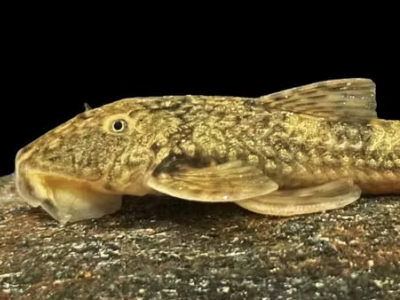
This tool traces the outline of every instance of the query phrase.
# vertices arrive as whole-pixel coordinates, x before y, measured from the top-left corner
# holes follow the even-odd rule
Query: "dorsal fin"
[[[92,109],[89,104],[85,102],[84,105],[85,111],[88,111]]]
[[[305,114],[330,120],[365,123],[373,119],[377,118],[375,94],[375,84],[371,79],[357,78],[351,78],[349,79],[327,80],[289,89],[260,97],[259,100],[268,109],[275,109],[297,113]]]

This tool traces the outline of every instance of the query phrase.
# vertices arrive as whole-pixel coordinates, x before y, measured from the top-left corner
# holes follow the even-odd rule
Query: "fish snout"
[[[36,207],[40,205],[42,201],[37,196],[33,187],[32,178],[29,173],[29,160],[31,149],[25,148],[20,149],[17,153],[15,160],[15,183],[17,191],[21,198],[23,198],[30,206]]]
[[[34,190],[31,183],[26,175],[18,168],[15,172],[15,179],[16,189],[20,197],[24,200],[30,205],[34,207],[36,207],[40,205],[42,201],[36,197]]]

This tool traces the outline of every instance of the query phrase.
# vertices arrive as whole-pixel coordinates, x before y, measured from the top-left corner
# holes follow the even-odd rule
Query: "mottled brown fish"
[[[400,121],[379,120],[376,113],[375,86],[372,80],[355,78],[319,82],[256,98],[209,96],[172,96],[123,99],[95,109],[86,106],[86,111],[47,133],[19,151],[16,157],[16,185],[21,196],[32,206],[41,206],[53,217],[63,223],[98,217],[115,212],[120,208],[122,195],[164,194],[187,200],[210,202],[233,202],[251,211],[268,215],[286,216],[319,212],[343,207],[357,200],[361,194],[379,194],[400,193]]]

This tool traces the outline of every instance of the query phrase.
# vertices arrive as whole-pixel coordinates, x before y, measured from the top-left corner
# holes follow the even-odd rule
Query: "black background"
[[[68,40],[61,39],[56,42],[36,43],[11,47],[3,58],[0,120],[1,136],[1,161],[0,176],[14,172],[14,156],[19,149],[49,130],[73,117],[84,110],[84,101],[95,107],[126,97],[187,94],[224,95],[255,97],[281,90],[321,80],[356,77],[372,78],[377,85],[378,116],[387,119],[400,119],[400,111],[398,107],[398,59],[387,51],[381,51],[365,47],[365,39],[356,47],[327,47],[332,44],[328,41],[327,46],[308,44],[308,48],[299,44],[289,47],[248,42],[226,44],[222,47],[212,42],[202,44],[188,43],[182,40],[165,44],[157,41],[151,44],[138,44],[133,41],[123,40],[109,44],[104,41],[81,44],[77,43],[69,44]],[[380,45],[385,50],[391,47]]]

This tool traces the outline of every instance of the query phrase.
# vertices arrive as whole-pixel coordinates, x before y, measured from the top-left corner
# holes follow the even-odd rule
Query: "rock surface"
[[[344,209],[318,214],[288,218],[267,217],[251,213],[233,204],[208,204],[185,201],[169,198],[126,198],[122,210],[115,214],[98,219],[61,226],[40,209],[27,206],[15,193],[12,175],[0,178],[0,299],[213,299],[262,299],[266,300],[285,299],[359,299],[400,299],[400,197],[364,198]]]

